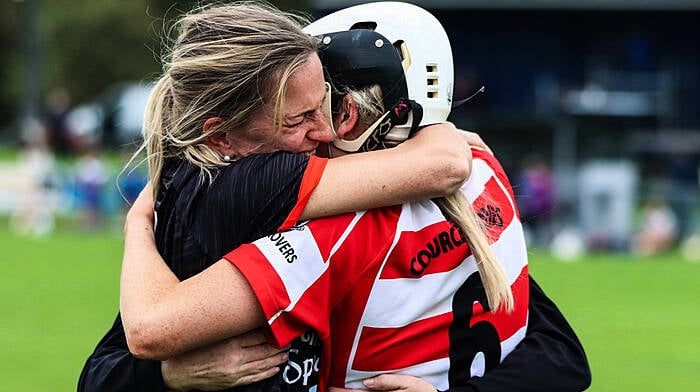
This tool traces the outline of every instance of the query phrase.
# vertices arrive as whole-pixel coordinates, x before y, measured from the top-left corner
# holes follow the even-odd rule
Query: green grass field
[[[696,336],[700,329],[700,263],[684,263],[672,255],[651,259],[638,260],[622,256],[590,256],[584,261],[573,263],[555,262],[542,253],[532,252],[530,271],[568,317],[584,344],[593,370],[592,391],[682,391],[697,390],[700,361],[700,339]],[[0,305],[2,312],[0,327],[0,375],[0,391],[74,391],[84,361],[111,323],[118,307],[118,278],[121,254],[120,234],[88,233],[58,234],[49,239],[31,239],[18,237],[8,233],[4,225],[0,230]]]

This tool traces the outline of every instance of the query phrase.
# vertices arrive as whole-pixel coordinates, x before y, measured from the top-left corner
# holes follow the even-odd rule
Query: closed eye
[[[298,126],[302,124],[307,120],[313,117],[318,110],[320,110],[320,108],[314,110],[308,111],[300,115],[294,116],[293,119],[299,118],[300,117],[301,119],[295,123],[289,123],[285,122],[283,125],[290,128]]]
[[[306,116],[302,116],[300,121],[291,124],[286,122],[282,125],[285,127],[289,127],[290,128],[295,127],[300,125],[306,120]]]

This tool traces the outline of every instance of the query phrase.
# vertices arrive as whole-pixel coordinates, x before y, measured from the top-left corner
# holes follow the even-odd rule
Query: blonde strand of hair
[[[145,150],[154,194],[158,195],[164,163],[167,159],[174,158],[189,162],[199,168],[204,178],[208,177],[210,182],[217,173],[216,169],[227,165],[218,152],[207,143],[207,138],[214,132],[245,132],[253,116],[269,108],[268,103],[277,108],[275,121],[269,125],[278,129],[284,104],[283,99],[284,83],[279,83],[281,75],[289,75],[316,51],[316,40],[299,29],[306,19],[302,16],[280,11],[268,3],[248,1],[226,5],[214,4],[200,6],[182,16],[166,31],[165,48],[162,57],[163,75],[155,85],[146,106],[143,125],[143,143],[127,165],[136,162],[136,156]],[[204,133],[203,126],[207,119],[214,117],[222,118],[221,125]]]
[[[508,314],[514,309],[514,300],[510,284],[504,270],[492,251],[485,233],[480,224],[472,206],[460,191],[450,196],[437,199],[437,203],[442,209],[460,228],[475,258],[477,267],[481,276],[490,310],[496,311],[503,306]]]

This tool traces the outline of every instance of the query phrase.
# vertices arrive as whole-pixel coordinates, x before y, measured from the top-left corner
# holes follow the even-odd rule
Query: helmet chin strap
[[[412,100],[402,98],[394,107],[383,115],[371,125],[357,138],[353,140],[348,140],[337,138],[332,142],[334,146],[343,151],[347,152],[370,151],[392,147],[404,141],[412,136],[417,131],[423,116],[423,109],[421,105]]]
[[[340,138],[336,137],[332,142],[335,147],[343,151],[348,152],[356,152],[360,149],[367,139],[371,136],[374,131],[382,122],[388,116],[389,112],[387,112],[365,130],[360,136],[353,140],[347,140]]]

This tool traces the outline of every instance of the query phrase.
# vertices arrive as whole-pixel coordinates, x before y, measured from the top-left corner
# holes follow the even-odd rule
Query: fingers
[[[144,218],[147,220],[152,221],[154,216],[153,207],[154,209],[153,193],[152,187],[150,181],[136,199],[130,209],[127,217],[133,217]]]
[[[330,392],[365,392],[364,390],[358,389],[350,389],[335,387],[329,387],[327,391]]]
[[[271,368],[276,367],[287,362],[288,358],[288,354],[286,352],[282,352],[266,358],[254,361],[247,363],[241,367],[241,373],[246,374],[253,374],[257,373],[264,372]]]
[[[463,136],[469,145],[477,147],[484,149],[490,153],[493,154],[492,150],[488,146],[483,140],[480,135],[474,132],[466,131],[463,130]]]
[[[257,329],[236,337],[231,338],[230,340],[238,343],[242,347],[248,347],[257,345],[267,343],[267,341],[261,329]]]
[[[413,376],[390,374],[384,374],[364,380],[363,382],[365,386],[374,391],[391,391],[414,392],[435,392],[435,387],[431,384]]]
[[[244,376],[240,378],[236,384],[230,387],[233,387],[252,384],[252,383],[264,380],[271,377],[280,371],[280,367],[274,367],[262,372]]]
[[[382,391],[390,391],[403,389],[407,387],[405,384],[408,380],[403,379],[399,376],[385,374],[370,378],[363,381],[364,385],[373,390]]]
[[[261,330],[255,330],[236,337],[230,338],[227,344],[230,350],[236,354],[241,365],[241,372],[248,371],[251,373],[266,372],[269,368],[274,367],[286,361],[288,357],[286,348],[281,349],[277,349],[268,344],[266,339]]]
[[[276,349],[266,343],[248,347],[243,347],[239,348],[239,355],[241,359],[241,363],[253,363],[273,357],[280,355],[287,355],[287,351],[280,349]]]

